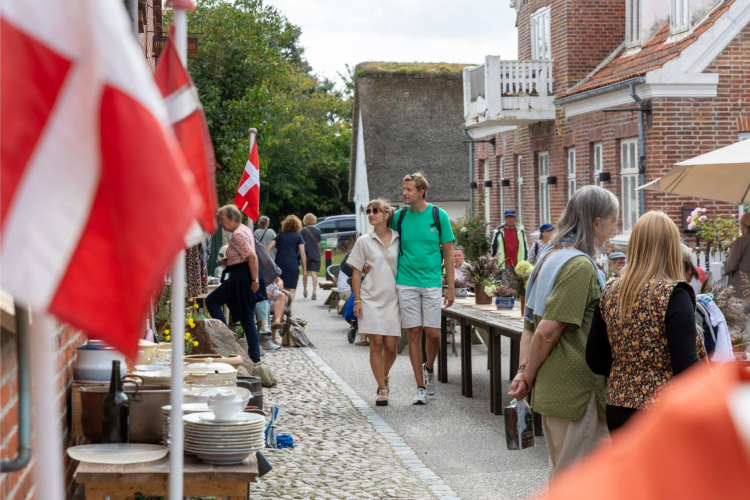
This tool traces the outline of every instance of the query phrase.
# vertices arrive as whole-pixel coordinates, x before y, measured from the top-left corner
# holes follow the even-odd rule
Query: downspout
[[[31,394],[28,333],[29,317],[27,308],[16,305],[15,313],[16,317],[17,352],[18,365],[19,417],[18,421],[19,435],[17,453],[14,458],[0,461],[0,473],[16,472],[26,467],[31,457],[31,444],[32,440],[31,431]]]
[[[644,112],[638,112],[638,135],[639,157],[638,171],[639,173],[639,186],[645,186],[645,163],[646,157],[645,153],[644,130]],[[629,87],[630,96],[634,99],[640,110],[642,106],[642,99],[635,93],[635,83],[631,83]],[[643,216],[645,213],[645,193],[642,188],[639,193],[639,216]]]
[[[470,150],[469,159],[470,166],[469,171],[469,184],[470,188],[469,192],[470,210],[470,215],[473,220],[474,214],[474,193],[471,187],[474,182],[473,171],[474,163],[474,144],[471,142],[469,142],[469,146]],[[474,139],[470,136],[465,127],[460,127],[465,136],[471,141]]]

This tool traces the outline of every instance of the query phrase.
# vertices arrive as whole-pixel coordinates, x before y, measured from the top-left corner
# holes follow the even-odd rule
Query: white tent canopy
[[[746,140],[696,157],[676,164],[666,175],[639,188],[641,189],[722,201],[738,205],[750,201],[750,140]]]

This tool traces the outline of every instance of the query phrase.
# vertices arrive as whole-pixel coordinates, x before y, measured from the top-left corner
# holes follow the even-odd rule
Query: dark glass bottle
[[[109,394],[104,398],[102,421],[102,443],[129,443],[129,401],[128,397],[124,391],[120,374],[120,361],[114,359],[113,363]]]

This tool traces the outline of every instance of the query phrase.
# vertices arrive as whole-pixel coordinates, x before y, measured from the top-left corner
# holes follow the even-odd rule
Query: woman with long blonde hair
[[[684,282],[681,245],[679,231],[673,221],[661,211],[651,211],[640,218],[633,229],[627,249],[627,263],[621,278],[615,278],[608,283],[595,310],[586,350],[586,361],[593,372],[608,377],[606,416],[610,432],[620,428],[638,410],[651,408],[659,402],[671,379],[699,361],[699,356],[706,357],[703,342],[695,322],[695,295],[691,286]]]
[[[399,304],[396,283],[399,252],[399,233],[390,228],[395,211],[386,200],[376,199],[369,202],[366,209],[368,220],[374,229],[358,238],[347,260],[347,264],[354,269],[352,280],[352,290],[354,297],[354,312],[358,319],[358,330],[369,339],[371,369],[378,384],[376,406],[388,406],[389,388],[388,379],[390,370],[397,356],[397,343],[401,334],[401,326]],[[367,267],[371,269],[363,280],[362,271]]]

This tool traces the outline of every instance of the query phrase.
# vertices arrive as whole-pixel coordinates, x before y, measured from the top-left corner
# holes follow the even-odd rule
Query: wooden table
[[[158,461],[123,465],[108,465],[80,462],[74,476],[74,480],[85,485],[85,500],[104,500],[107,496],[112,500],[134,500],[136,495],[168,497],[170,461],[168,456]],[[184,496],[213,496],[227,500],[247,500],[249,496],[249,483],[256,482],[258,477],[257,457],[253,454],[241,464],[233,465],[209,465],[194,456],[184,456]]]
[[[511,345],[510,360],[510,373],[515,374],[518,370],[521,336],[523,329],[523,321],[520,317],[520,311],[497,311],[494,306],[472,306],[474,299],[457,299],[451,307],[442,309],[441,334],[441,343],[438,360],[438,380],[444,383],[448,382],[447,367],[447,318],[455,319],[459,324],[461,332],[461,383],[462,395],[473,398],[472,378],[471,343],[470,326],[488,331],[490,341],[488,347],[488,362],[490,370],[490,408],[494,415],[502,415],[501,340],[502,335],[510,338]]]

